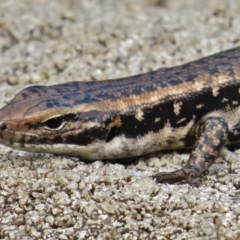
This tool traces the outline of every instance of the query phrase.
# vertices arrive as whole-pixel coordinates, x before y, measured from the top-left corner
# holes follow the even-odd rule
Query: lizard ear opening
[[[115,126],[114,126],[111,128],[110,129],[107,136],[106,141],[106,142],[110,142],[118,133],[119,131],[119,127]]]
[[[114,120],[108,125],[108,130],[109,128],[108,134],[106,140],[106,142],[110,142],[114,137],[118,135],[120,131],[120,127],[122,126],[122,122],[120,116],[116,116]]]

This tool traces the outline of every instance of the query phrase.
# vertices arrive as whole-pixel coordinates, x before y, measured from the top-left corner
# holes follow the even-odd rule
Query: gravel
[[[169,171],[177,169],[186,163],[190,153],[164,153],[147,157],[141,157],[137,161],[127,164],[98,161],[91,163],[84,163],[75,158],[54,156],[49,154],[34,154],[14,150],[0,146],[0,239],[7,239],[165,239],[240,239],[240,233],[240,173],[239,150],[232,152],[225,149],[222,155],[210,169],[208,175],[195,181],[192,186],[185,184],[156,184],[151,175],[160,171]],[[33,84],[53,84],[76,80],[82,81],[101,80],[126,76],[184,63],[212,53],[239,45],[240,37],[240,2],[236,0],[203,1],[191,0],[83,0],[79,1],[75,0],[34,0],[6,0],[0,2],[0,106],[4,106],[20,89]]]

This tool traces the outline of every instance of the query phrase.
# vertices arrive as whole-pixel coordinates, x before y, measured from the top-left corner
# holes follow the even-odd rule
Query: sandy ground
[[[1,146],[0,153],[0,239],[7,239],[227,239],[240,239],[240,163],[239,159],[240,151],[232,152],[225,149],[222,158],[210,168],[209,174],[195,182],[193,186],[185,184],[180,185],[156,184],[150,176],[160,171],[169,171],[180,168],[188,159],[189,153],[169,153],[148,158],[141,157],[138,161],[126,164],[97,161],[87,164],[72,158],[22,152]],[[172,0],[80,0],[50,0],[5,0],[0,2],[0,106],[6,104],[20,89],[33,84],[52,84],[75,80],[84,81],[122,77],[148,71],[162,67],[168,67],[183,63],[226,49],[239,45],[240,37],[240,1],[228,0],[224,1]]]

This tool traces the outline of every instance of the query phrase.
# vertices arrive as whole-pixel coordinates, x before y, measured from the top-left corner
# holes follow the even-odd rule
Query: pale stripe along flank
[[[125,78],[93,82],[73,82],[51,86],[35,86],[24,89],[6,106],[0,110],[0,143],[28,151],[46,152],[78,156],[89,160],[133,157],[164,149],[187,148],[193,148],[188,164],[184,168],[172,173],[162,174],[157,174],[156,178],[158,182],[173,182],[185,179],[189,181],[199,176],[210,166],[225,144],[239,141],[240,137],[239,115],[240,111],[239,102],[240,76],[240,48],[235,48],[186,64],[171,68],[165,68],[155,71]]]

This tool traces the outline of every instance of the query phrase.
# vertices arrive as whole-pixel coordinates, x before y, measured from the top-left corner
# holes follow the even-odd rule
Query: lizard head
[[[0,143],[4,145],[23,150],[35,152],[45,152],[57,154],[74,155],[80,156],[84,158],[91,158],[90,148],[92,152],[101,150],[101,146],[106,140],[108,136],[108,130],[103,122],[103,112],[99,109],[97,100],[89,93],[81,91],[75,86],[69,89],[74,82],[67,85],[43,86],[34,86],[26,88],[20,92],[4,107],[0,111]],[[95,149],[86,146],[90,145],[94,142]],[[96,141],[100,142],[97,145]]]

